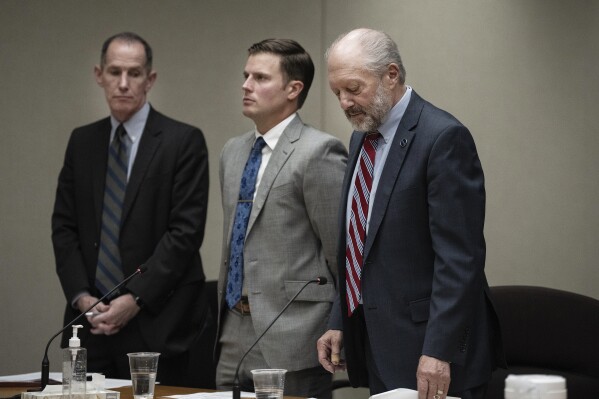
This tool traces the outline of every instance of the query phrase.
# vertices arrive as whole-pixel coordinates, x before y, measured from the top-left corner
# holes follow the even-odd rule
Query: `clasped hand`
[[[86,317],[91,326],[90,333],[98,335],[112,335],[118,333],[132,318],[136,316],[140,309],[136,303],[134,297],[130,294],[125,294],[114,299],[108,304],[100,303],[93,308],[93,314]],[[98,299],[91,296],[85,296],[78,301],[78,307],[85,310]]]

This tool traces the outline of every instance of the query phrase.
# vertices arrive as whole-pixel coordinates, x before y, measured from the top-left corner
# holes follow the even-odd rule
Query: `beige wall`
[[[100,89],[95,85],[92,74],[102,40],[116,31],[133,30],[145,37],[154,47],[158,81],[149,98],[154,106],[169,115],[201,127],[205,133],[210,151],[211,187],[208,222],[202,253],[208,278],[216,279],[220,252],[221,216],[218,182],[218,155],[225,141],[253,126],[240,114],[242,71],[248,45],[267,37],[291,37],[303,44],[314,58],[318,73],[301,117],[348,142],[350,129],[327,87],[323,51],[337,35],[354,27],[365,26],[386,30],[398,42],[407,70],[407,82],[423,97],[454,114],[471,129],[476,141],[487,179],[487,273],[491,285],[526,284],[558,288],[598,297],[596,263],[599,256],[596,233],[599,226],[599,127],[599,78],[595,69],[599,62],[599,1],[520,0],[322,1],[261,0],[159,1],[53,1],[4,0],[0,2],[0,248],[0,374],[38,370],[46,340],[61,325],[64,300],[55,272],[50,237],[50,218],[55,187],[68,136],[72,128],[108,115]],[[53,344],[51,356],[52,370],[59,370],[58,343]]]

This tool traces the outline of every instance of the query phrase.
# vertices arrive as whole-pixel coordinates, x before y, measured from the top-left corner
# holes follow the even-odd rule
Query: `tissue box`
[[[21,395],[21,399],[68,399],[66,395],[63,398],[62,391],[62,386],[55,386],[61,389],[59,391],[51,389],[50,391],[46,390],[42,392],[23,392]],[[120,392],[108,390],[97,390],[99,391],[89,392],[84,395],[79,394],[73,395],[73,399],[120,399]]]

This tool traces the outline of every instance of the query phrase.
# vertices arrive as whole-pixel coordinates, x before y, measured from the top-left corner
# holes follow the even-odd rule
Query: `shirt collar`
[[[280,122],[264,134],[260,134],[256,129],[254,130],[255,134],[255,138],[262,137],[265,141],[268,147],[273,151],[277,143],[286,127],[288,126],[295,117],[297,113],[295,112]]]
[[[130,140],[134,143],[141,138],[150,110],[150,105],[146,102],[142,108],[138,111],[129,119],[122,123],[125,129]],[[120,123],[120,122],[112,116],[110,117],[111,121],[113,135]]]
[[[392,140],[410,101],[412,90],[411,86],[406,86],[406,91],[398,103],[394,105],[390,111],[388,112],[384,122],[379,126],[378,130],[381,134],[385,142],[388,143]]]

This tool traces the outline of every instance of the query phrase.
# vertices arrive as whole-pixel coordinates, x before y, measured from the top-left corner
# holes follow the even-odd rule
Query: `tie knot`
[[[375,132],[369,132],[365,135],[363,144],[366,145],[367,143],[371,145],[375,150],[378,148],[378,140],[381,136],[381,134],[377,131],[373,131]]]
[[[265,140],[261,137],[258,137],[255,142],[253,146],[253,151],[262,151],[266,144]]]
[[[376,131],[371,131],[373,132],[368,132],[365,137],[367,139],[371,141],[376,140],[381,136],[380,132]]]
[[[115,135],[114,140],[117,140],[121,142],[124,142],[125,136],[126,138],[127,133],[126,129],[125,129],[123,124],[119,124],[115,132]]]

